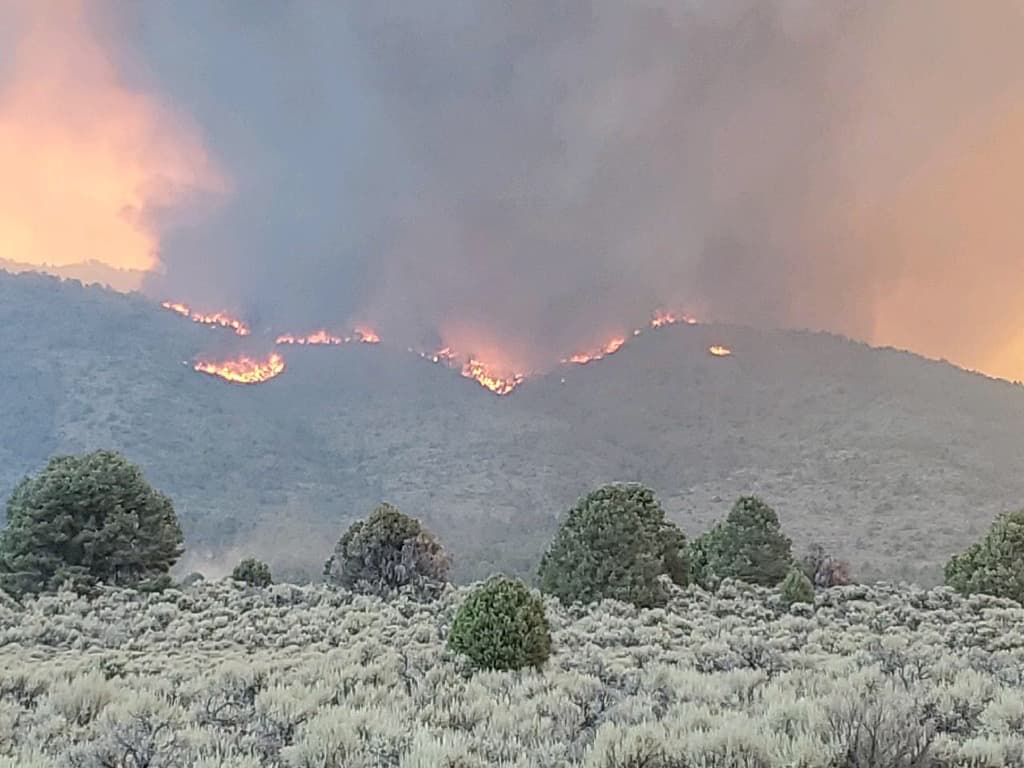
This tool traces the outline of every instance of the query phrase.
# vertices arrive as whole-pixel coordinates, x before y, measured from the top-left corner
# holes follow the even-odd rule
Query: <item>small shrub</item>
[[[551,650],[550,630],[541,598],[532,593],[521,581],[504,577],[494,577],[478,588],[464,603],[457,612],[448,640],[448,646],[452,651],[468,656],[478,668],[496,670],[517,670],[528,666],[539,667],[549,658]]]
[[[403,514],[397,508],[385,503],[377,507],[366,520],[355,522],[340,539],[333,554],[324,565],[324,575],[330,583],[355,591],[382,596],[389,596],[403,589],[409,589],[415,597],[424,599],[435,598],[443,589],[448,579],[449,559],[443,548],[433,535],[421,525],[419,521]]]
[[[814,603],[814,587],[807,575],[799,567],[792,567],[780,586],[781,597],[788,606],[797,603]]]
[[[243,582],[258,587],[265,587],[269,586],[273,583],[271,571],[267,564],[255,558],[248,558],[242,560],[233,570],[232,575],[232,579]]]
[[[664,512],[651,490],[639,484],[611,484],[600,488],[579,500],[569,512],[541,561],[538,573],[538,585],[543,592],[556,596],[564,603],[589,603],[608,598],[630,602],[643,608],[665,604],[667,596],[659,580],[659,576],[666,575],[679,586],[686,586],[689,573],[689,552],[683,532],[664,516]]]
[[[851,582],[849,565],[846,561],[836,559],[819,544],[812,544],[807,553],[801,560],[800,567],[816,588],[827,588],[847,585]]]

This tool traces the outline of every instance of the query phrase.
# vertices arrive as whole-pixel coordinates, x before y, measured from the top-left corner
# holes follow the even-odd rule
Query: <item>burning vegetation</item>
[[[450,346],[446,346],[431,353],[418,352],[419,357],[435,364],[441,364],[452,369],[459,370],[461,376],[475,381],[483,387],[499,396],[508,395],[526,379],[526,373],[513,373],[509,374],[499,373],[497,367],[484,362],[472,356],[468,357],[463,364],[459,362],[460,356],[454,352]]]
[[[626,342],[624,337],[618,336],[611,339],[602,346],[599,350],[583,353],[578,353],[573,355],[568,358],[563,358],[561,362],[564,364],[568,363],[580,365],[585,365],[592,362],[601,360],[608,356],[613,354],[623,347]],[[633,335],[639,335],[635,331]]]
[[[264,359],[260,360],[245,356],[222,362],[197,362],[193,369],[199,372],[218,377],[230,382],[240,384],[257,384],[265,382],[278,376],[285,371],[286,365],[285,361],[280,354],[274,353]]]
[[[528,373],[487,361],[473,354],[460,354],[449,345],[430,352],[408,350],[423,359],[458,371],[462,377],[472,380],[497,396],[507,396],[527,379]],[[234,383],[251,384],[262,383],[278,376],[285,370],[286,364],[282,354],[274,353],[263,359],[244,356],[222,362],[198,362],[194,367],[196,371],[219,377]],[[305,335],[286,333],[276,336],[274,343],[278,346],[337,346],[355,343],[376,345],[381,342],[380,336],[369,326],[358,326],[348,335],[340,336],[321,329]],[[224,313],[201,314],[181,302],[164,301],[163,307],[195,322],[214,327],[230,328],[240,336],[250,336],[250,329],[245,323]],[[574,354],[559,361],[564,365],[587,365],[615,354],[627,344],[629,338],[640,336],[644,330],[638,327],[628,336],[615,335],[598,348]],[[648,327],[655,329],[677,324],[696,325],[698,321],[687,313],[658,310],[652,316]],[[733,354],[729,348],[715,344],[708,349],[711,355],[721,357]]]
[[[470,357],[462,367],[461,375],[466,378],[472,379],[488,390],[499,396],[508,395],[526,379],[526,375],[521,373],[514,373],[510,375],[499,375],[486,363]]]
[[[682,323],[692,325],[696,325],[698,321],[695,317],[681,312],[680,313],[657,310],[654,314],[650,323],[651,328],[659,328],[664,326]]]
[[[321,346],[334,346],[356,342],[368,344],[376,344],[380,342],[380,337],[372,330],[362,327],[357,329],[351,334],[343,337],[334,335],[322,329],[304,336],[296,336],[292,334],[283,334],[277,337],[275,341],[276,345]]]
[[[222,312],[207,314],[199,313],[183,303],[177,302],[163,301],[161,306],[197,323],[211,327],[220,327],[230,329],[240,336],[248,336],[251,332],[249,328],[245,323]]]
[[[291,334],[284,334],[277,337],[275,341],[276,345],[339,345],[350,340],[349,338],[343,338],[329,334],[326,330],[320,330],[305,336],[295,336]]]
[[[366,344],[376,344],[380,343],[380,338],[377,333],[371,329],[364,327],[357,327],[354,332],[354,337],[356,341]]]

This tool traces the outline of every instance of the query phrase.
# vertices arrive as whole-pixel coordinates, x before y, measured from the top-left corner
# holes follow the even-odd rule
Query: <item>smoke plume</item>
[[[202,134],[175,131],[172,145],[154,117],[125,123],[130,150],[133,193],[155,177],[193,188],[210,179],[204,145],[232,183],[231,199],[205,217],[115,231],[143,240],[123,247],[141,257],[117,263],[149,270],[157,231],[166,272],[149,277],[149,291],[244,313],[256,325],[345,328],[369,320],[385,338],[416,345],[446,344],[519,369],[539,367],[642,323],[655,307],[683,307],[706,317],[762,325],[827,328],[879,343],[893,343],[1011,378],[1024,374],[1021,289],[1016,273],[1024,237],[1014,206],[1024,158],[1024,17],[1016,0],[849,3],[813,0],[526,0],[514,3],[235,3],[204,0],[127,4],[110,1],[85,5],[110,54],[71,46],[54,59],[40,56],[40,41],[23,35],[3,113],[32,117],[22,123],[0,116],[0,131],[38,124],[80,141],[95,124],[118,126],[123,102],[153,115],[153,94],[190,116]],[[72,73],[103,94],[129,75],[110,71],[106,57],[130,64],[130,96],[94,101],[75,87],[67,115],[27,100],[39,83],[56,83],[62,96]],[[73,245],[55,240],[15,260],[59,262]],[[108,178],[107,167],[72,167],[70,179]],[[28,195],[22,218],[56,209]],[[145,211],[150,200],[127,196],[126,206]],[[118,201],[120,170],[109,171]],[[55,208],[79,210],[71,199]]]
[[[182,202],[192,192],[220,190],[222,184],[191,127],[157,99],[128,87],[89,27],[88,6],[79,0],[46,3],[29,0],[5,0],[0,7],[0,47],[0,168],[0,261],[9,266],[24,268],[45,266],[88,277],[90,263],[122,271],[121,287],[139,283],[144,273],[159,268],[159,220],[161,211]]]

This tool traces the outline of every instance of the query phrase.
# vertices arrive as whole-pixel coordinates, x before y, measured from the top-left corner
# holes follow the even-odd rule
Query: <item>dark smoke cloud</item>
[[[644,320],[654,306],[687,306],[720,319],[759,324],[822,327],[980,364],[979,332],[954,334],[947,303],[966,274],[974,275],[973,305],[989,330],[1019,319],[1020,291],[1000,290],[1003,312],[991,310],[980,286],[1006,277],[1023,244],[1003,221],[975,223],[1009,234],[963,243],[964,231],[948,231],[964,248],[943,249],[921,234],[935,224],[977,214],[934,189],[962,178],[956,169],[1024,95],[1022,7],[1012,0],[968,4],[958,0],[852,3],[809,0],[597,0],[413,3],[243,2],[180,0],[175,3],[105,4],[104,28],[142,84],[166,94],[203,127],[210,150],[233,180],[234,197],[199,225],[173,227],[162,241],[167,274],[152,290],[241,308],[261,322],[292,326],[371,320],[388,336],[429,344],[438,336],[480,346],[499,344],[521,363],[536,365]],[[995,156],[1024,157],[1018,145],[1002,147]]]

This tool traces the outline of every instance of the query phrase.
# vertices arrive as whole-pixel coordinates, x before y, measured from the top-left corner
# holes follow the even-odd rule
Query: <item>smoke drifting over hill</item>
[[[159,248],[166,271],[148,280],[152,293],[240,311],[251,323],[317,327],[371,321],[383,336],[413,344],[445,344],[520,368],[544,366],[568,350],[594,347],[642,322],[654,307],[684,307],[700,315],[754,324],[820,327],[913,349],[1006,376],[1024,376],[1024,339],[1014,335],[1023,305],[1016,273],[1024,237],[1014,204],[1024,169],[1024,18],[1013,0],[974,4],[951,0],[866,4],[804,0],[542,1],[511,3],[236,3],[185,0],[175,3],[85,3],[91,33],[118,64],[125,88],[156,95],[192,118],[208,153],[231,181],[232,196],[202,220],[161,220]],[[26,71],[0,58],[8,90]]]

